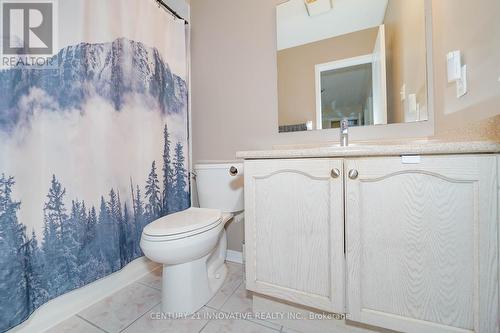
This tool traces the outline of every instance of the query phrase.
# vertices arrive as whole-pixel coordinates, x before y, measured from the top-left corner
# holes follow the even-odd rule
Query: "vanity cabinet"
[[[463,332],[498,333],[498,230],[496,158],[492,155],[480,155],[460,156],[423,156],[417,164],[403,164],[401,157],[349,159],[345,161],[346,170],[356,170],[359,174],[354,180],[346,176],[346,210],[347,310],[351,320],[403,332],[416,333],[440,333]]]
[[[245,240],[247,289],[281,299],[331,312],[344,313],[345,274],[344,269],[344,228],[343,205],[343,161],[339,159],[313,159],[309,160],[267,160],[245,161]]]
[[[498,182],[496,156],[487,154],[472,155],[452,155],[401,157],[378,157],[330,159],[245,160],[245,172],[247,289],[294,303],[332,312],[346,313],[351,321],[408,333],[498,333],[499,311]]]

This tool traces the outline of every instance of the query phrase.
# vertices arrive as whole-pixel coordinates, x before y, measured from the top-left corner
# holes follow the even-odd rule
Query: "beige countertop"
[[[454,142],[427,140],[412,140],[410,141],[393,141],[371,142],[353,142],[347,147],[340,147],[338,143],[311,145],[313,144],[277,146],[270,150],[248,151],[240,151],[235,155],[239,159],[251,159],[306,158],[345,157],[386,156],[417,155],[469,154],[486,153],[500,153],[500,142],[482,141]]]

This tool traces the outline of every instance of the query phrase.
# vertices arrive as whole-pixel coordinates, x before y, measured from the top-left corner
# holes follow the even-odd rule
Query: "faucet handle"
[[[340,122],[340,130],[341,134],[347,134],[349,125],[349,120],[347,118],[343,118]]]
[[[340,122],[340,144],[343,148],[344,147],[348,146],[348,131],[349,121],[347,118],[343,118]]]

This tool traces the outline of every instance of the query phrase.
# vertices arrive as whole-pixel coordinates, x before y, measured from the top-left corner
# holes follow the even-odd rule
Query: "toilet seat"
[[[209,230],[218,226],[223,220],[221,210],[192,207],[186,210],[163,217],[147,225],[143,231],[143,236],[144,240],[153,241],[163,241],[174,240],[191,236],[208,231]]]

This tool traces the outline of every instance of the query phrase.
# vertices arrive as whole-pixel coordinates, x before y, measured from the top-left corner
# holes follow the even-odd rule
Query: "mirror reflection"
[[[338,128],[342,119],[347,119],[350,126],[365,126],[422,121],[427,120],[427,81],[425,9],[425,0],[290,0],[277,7],[277,40],[279,119],[279,132],[286,132]]]

